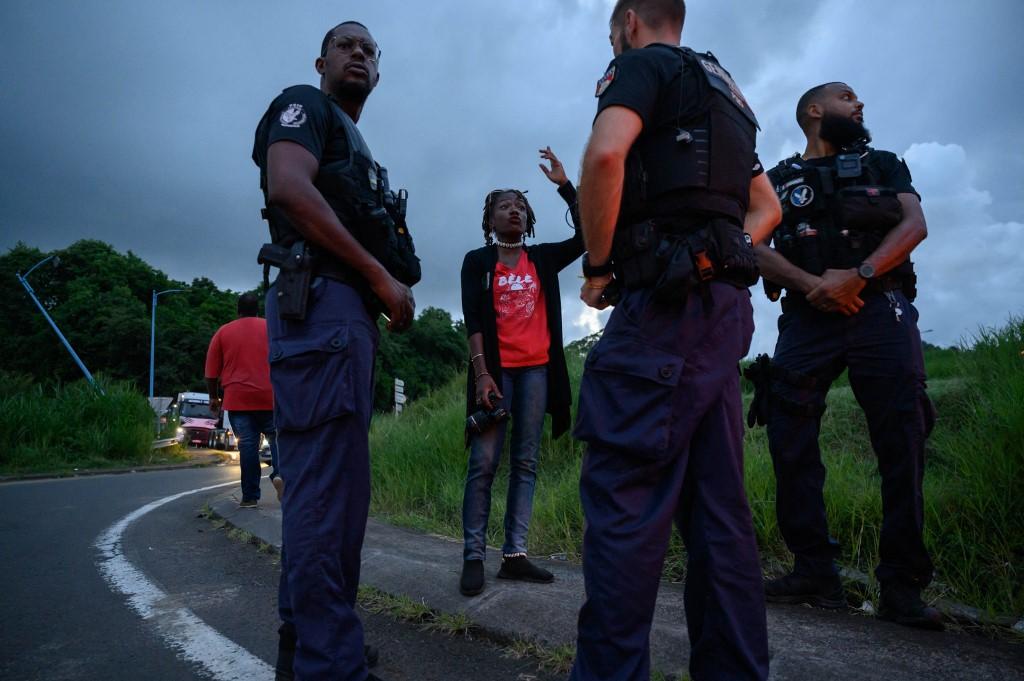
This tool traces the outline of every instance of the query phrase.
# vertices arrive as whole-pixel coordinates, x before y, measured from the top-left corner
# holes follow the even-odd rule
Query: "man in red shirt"
[[[253,293],[246,293],[239,297],[237,309],[239,318],[220,327],[211,340],[206,358],[205,373],[210,399],[210,411],[227,410],[238,441],[240,460],[242,496],[240,507],[255,508],[260,497],[259,441],[261,432],[270,443],[272,458],[271,479],[280,497],[283,482],[277,474],[277,449],[273,416],[273,396],[269,372],[269,351],[266,321],[258,316],[258,299]],[[223,405],[218,395],[221,388],[224,393]]]

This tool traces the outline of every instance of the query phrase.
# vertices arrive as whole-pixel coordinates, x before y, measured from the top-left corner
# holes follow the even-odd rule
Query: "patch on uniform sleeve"
[[[279,121],[281,126],[291,128],[299,128],[306,122],[307,116],[302,105],[298,103],[293,103],[288,105],[284,111],[280,114]]]
[[[600,97],[614,81],[616,74],[616,65],[611,65],[602,77],[597,83],[595,97]]]

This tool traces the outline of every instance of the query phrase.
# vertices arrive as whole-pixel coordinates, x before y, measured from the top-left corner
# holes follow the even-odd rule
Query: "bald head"
[[[836,81],[823,84],[813,87],[803,94],[798,101],[796,109],[796,118],[799,126],[806,133],[811,123],[812,117],[808,111],[811,105],[820,104],[833,89],[838,87],[849,89],[845,83]]]

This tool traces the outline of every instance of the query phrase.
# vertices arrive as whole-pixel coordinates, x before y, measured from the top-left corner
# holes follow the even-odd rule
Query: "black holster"
[[[273,244],[264,244],[259,253],[258,262],[264,265],[266,279],[268,267],[273,266],[279,268],[279,274],[274,284],[279,316],[282,320],[303,321],[306,315],[310,286],[313,275],[312,258],[304,240],[298,240],[289,247]]]
[[[766,425],[769,417],[769,407],[771,392],[771,368],[770,359],[767,354],[760,354],[755,359],[743,372],[743,376],[752,383],[754,390],[747,417],[747,425],[749,429],[756,426]]]
[[[706,293],[710,280],[719,279],[745,288],[756,282],[759,275],[756,257],[740,228],[729,220],[712,218],[691,225],[657,224],[651,220],[632,225],[615,233],[613,256],[617,270],[616,275],[627,289],[654,288],[654,298],[660,302],[681,304],[695,287]]]

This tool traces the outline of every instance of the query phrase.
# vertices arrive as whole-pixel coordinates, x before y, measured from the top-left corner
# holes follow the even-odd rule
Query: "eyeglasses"
[[[374,63],[379,63],[382,53],[379,47],[374,43],[366,40],[347,37],[339,37],[335,36],[330,40],[338,50],[347,55],[353,53],[357,47],[366,56],[368,60]]]

